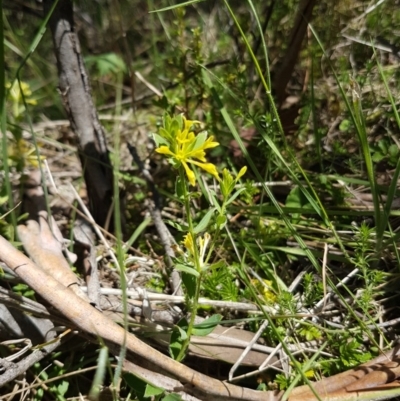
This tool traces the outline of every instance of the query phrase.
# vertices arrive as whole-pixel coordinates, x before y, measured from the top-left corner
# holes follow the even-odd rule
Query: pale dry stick
[[[193,336],[191,340],[191,348],[190,353],[203,358],[214,358],[221,359],[229,363],[234,363],[239,355],[241,349],[245,348],[250,338],[254,335],[247,331],[235,329],[228,329],[217,326],[212,334],[206,338]],[[135,332],[152,334],[152,338],[163,345],[167,349],[169,341],[169,335],[165,336],[161,333],[173,326],[176,322],[176,317],[171,310],[159,310],[155,309],[146,315],[146,309],[143,301],[140,301],[140,306],[131,305],[128,312],[130,316],[147,317],[147,319],[140,318],[139,323],[142,327]],[[65,318],[63,320],[55,313],[54,308],[50,314],[42,305],[30,300],[25,299],[21,299],[11,292],[0,289],[0,309],[5,305],[9,305],[15,309],[22,312],[28,312],[30,321],[36,317],[41,317],[47,320],[56,321],[57,326],[62,326],[67,327],[71,324]],[[123,310],[118,300],[112,300],[108,301],[103,299],[101,303],[96,305],[101,307],[104,313],[115,321],[120,323],[123,319]],[[246,361],[246,364],[258,366],[259,364],[258,360],[264,360],[265,354],[268,354],[268,348],[261,346],[255,347],[256,348]],[[46,336],[50,329],[45,327],[41,331],[43,339],[48,337]],[[25,335],[30,336],[29,328],[28,331],[22,332],[20,336]],[[3,291],[6,296],[1,296]],[[3,324],[5,319],[3,315]],[[55,328],[50,331],[56,331]],[[9,327],[11,323],[7,323]]]
[[[58,196],[59,194],[59,192],[54,180],[49,166],[48,163],[47,159],[44,159],[44,163],[45,169],[47,172],[49,180],[51,185],[55,191]]]
[[[146,361],[152,368],[172,375],[182,382],[184,391],[204,400],[229,400],[270,401],[278,401],[282,393],[274,392],[260,392],[232,385],[209,377],[185,366],[157,351],[131,334],[126,332],[124,328],[115,323],[72,292],[39,268],[28,258],[16,249],[0,235],[0,258],[35,291],[67,318],[79,329],[91,335],[95,338],[102,338],[105,342],[118,347],[125,343],[126,349],[142,361]]]
[[[214,306],[218,308],[222,308],[244,312],[254,313],[255,312],[260,310],[256,305],[252,304],[243,303],[230,301],[225,301],[215,300],[204,298],[199,298],[199,304],[203,305],[207,305]],[[185,297],[181,296],[165,294],[155,292],[151,292],[147,291],[147,296],[150,301],[156,302],[156,301],[179,304],[185,302]],[[122,290],[113,288],[100,288],[101,295],[113,295],[122,296]],[[137,289],[127,289],[126,292],[127,296],[132,299],[139,300],[140,296]],[[88,287],[82,285],[81,289],[86,292]]]
[[[253,371],[237,376],[233,377],[230,381],[232,383],[253,377],[257,375],[259,375],[263,372],[271,369],[276,371],[280,373],[285,373],[283,369],[280,367],[274,365],[281,365],[282,361],[278,358],[276,358],[275,362],[271,363],[266,367],[265,366],[262,370],[260,367]],[[296,354],[297,352],[301,352],[303,351],[298,351],[293,354]],[[288,358],[288,356],[285,357]]]
[[[326,306],[326,302],[327,298],[326,295],[327,295],[326,276],[326,271],[328,252],[328,245],[325,241],[324,248],[323,258],[322,267],[322,275],[323,293],[324,297],[322,298],[324,299],[323,308]]]
[[[15,379],[19,376],[24,373],[34,364],[38,362],[55,350],[61,343],[61,339],[56,339],[55,341],[39,349],[34,350],[32,353],[22,360],[17,363],[14,363],[8,366],[6,372],[0,375],[0,388],[7,383],[8,383]],[[0,243],[4,239],[0,236]],[[71,290],[70,293],[74,294]],[[75,295],[74,296],[81,299]]]
[[[259,374],[266,370],[271,369],[275,370],[281,373],[284,373],[284,370],[283,370],[277,366],[274,366],[282,362],[282,357],[281,359],[277,358],[277,360],[271,364],[271,363],[267,364],[269,365],[262,368],[261,369],[261,364],[260,366],[257,370],[232,378],[231,382],[239,381],[243,379],[249,378]],[[292,355],[296,355],[300,353],[306,352],[313,353],[318,352],[314,349],[306,348],[301,348],[303,349],[299,349],[293,350]],[[333,355],[331,354],[323,351],[319,354],[332,359]],[[286,355],[285,355],[284,359],[288,360],[290,356]]]
[[[21,310],[29,314],[36,315],[34,316],[47,318],[51,317],[51,315],[44,306],[28,298],[18,295],[13,292],[2,287],[0,287],[0,303],[8,307],[12,307],[12,308]]]
[[[23,339],[18,339],[8,340],[1,342],[0,341],[0,345],[4,346],[11,345],[15,345],[20,343],[24,343],[25,345],[24,347],[17,352],[5,357],[4,359],[9,362],[11,362],[16,359],[18,359],[29,350],[32,348],[32,341],[28,338],[21,338]]]
[[[343,180],[337,179],[337,183],[343,188],[347,191],[347,193],[352,195],[356,200],[359,204],[357,205],[356,203],[356,208],[358,209],[363,207],[367,209],[367,210],[371,208],[369,205],[370,201],[367,199],[363,199],[363,195],[366,195],[359,191],[351,189]],[[354,201],[352,201],[352,205],[354,205]]]
[[[270,323],[266,320],[264,320],[264,321],[255,334],[253,338],[248,344],[241,355],[232,367],[229,372],[228,380],[231,381],[236,370],[240,365],[246,356],[258,340],[261,335],[268,325]]]
[[[277,346],[260,366],[258,369],[259,371],[264,370],[270,363],[273,357],[278,353],[282,354],[283,350],[282,343],[279,343]],[[260,276],[251,268],[249,268],[250,273],[259,280],[259,282],[263,284],[268,288],[264,283]],[[282,365],[285,371],[289,368],[289,366],[286,362],[283,366],[284,361],[280,357]],[[276,308],[272,308],[271,307],[273,315],[277,313],[277,309]],[[288,358],[286,354],[286,352],[283,357]],[[293,285],[292,290],[294,290],[295,286],[294,287]],[[285,337],[284,341],[288,340]]]
[[[325,320],[325,323],[330,326],[341,330],[346,330],[346,327],[343,325],[338,323],[332,322],[328,320]]]
[[[160,374],[141,367],[129,361],[125,360],[123,363],[123,369],[128,371],[132,373],[136,376],[138,376],[145,380],[154,384],[154,385],[164,389],[168,391],[174,392],[181,387],[181,383],[175,379],[164,376]],[[201,401],[200,399],[192,396],[184,392],[178,392],[178,393],[184,401]]]
[[[341,33],[343,34],[343,32],[347,31],[352,25],[351,23],[356,22],[360,20],[373,11],[379,6],[385,2],[387,0],[380,0],[375,4],[374,4],[369,7],[360,15],[353,19],[350,23],[346,25],[346,27],[342,29]]]
[[[366,41],[356,37],[345,34],[342,34],[343,37],[353,42],[359,43],[364,45],[367,46],[372,47],[379,50],[385,51],[391,53],[393,53],[393,49],[388,46],[379,43],[374,43],[370,41]]]
[[[328,299],[333,293],[332,289],[331,291],[328,292],[326,296],[317,303],[314,308],[311,309],[311,314],[315,314],[321,309]],[[339,282],[336,286],[336,288],[339,288],[348,282],[353,276],[359,272],[359,268],[356,268],[345,277],[341,280]]]
[[[138,79],[148,87],[151,91],[157,95],[157,96],[162,97],[163,95],[155,86],[151,84],[137,71],[135,71],[135,74]]]
[[[290,367],[289,362],[289,358],[282,346],[281,342],[279,345],[278,343],[277,350],[279,347],[279,352],[283,352],[284,354],[284,360],[281,359],[282,365],[284,369],[286,374],[287,374]],[[325,242],[324,252],[323,265],[322,270],[322,274],[323,280],[326,280],[326,266],[328,250],[327,244]],[[316,316],[313,312],[307,316],[303,316],[301,320],[303,321],[309,319],[310,317],[313,318]],[[260,366],[259,370],[260,369],[264,369],[267,365],[269,358]],[[296,323],[296,324],[294,328],[298,328],[300,323]],[[291,286],[292,291],[293,291],[295,287]],[[324,284],[324,290],[326,289],[325,282]],[[285,337],[284,342],[288,341]],[[284,361],[286,361],[286,363],[284,366]],[[303,274],[302,278],[305,275]],[[325,305],[325,302],[322,304]],[[289,351],[292,351],[289,349],[288,347]],[[325,295],[324,298],[322,299],[325,299]],[[293,351],[292,354],[293,356]]]
[[[0,304],[9,308],[20,311],[30,317],[39,318],[57,325],[58,327],[68,325],[68,321],[54,313],[51,313],[41,304],[28,298],[18,295],[11,291],[0,287]],[[52,326],[41,325],[39,328],[37,323],[34,330],[41,334],[43,339],[50,339],[48,336],[49,333],[57,330]],[[32,333],[27,332],[27,335]],[[4,314],[2,318],[4,321]]]
[[[227,345],[244,348],[244,349],[248,346],[249,342],[241,340],[237,338],[226,336],[228,335],[211,333],[206,338],[212,338],[222,344]],[[253,344],[252,350],[263,352],[268,354],[274,350],[274,348],[259,344]],[[195,343],[199,345],[203,344],[202,337],[196,337]],[[296,349],[297,351],[297,346]]]
[[[293,182],[289,180],[287,181],[281,181],[263,182],[256,182],[251,185],[257,187],[261,187],[268,186],[266,187],[283,186],[289,186],[289,187],[293,185]],[[245,186],[242,184],[237,184],[236,183],[235,188],[239,188]]]
[[[71,183],[69,183],[70,188],[79,204],[89,221],[92,225],[96,233],[101,240],[102,241],[115,265],[121,273],[121,271],[120,266],[114,252],[113,252],[112,248],[104,236],[102,232],[98,227],[91,214],[87,208],[79,195]]]
[[[97,369],[97,366],[91,366],[93,367],[88,367],[77,370],[54,377],[45,380],[45,383],[48,384],[61,379],[86,373]],[[15,395],[23,393],[25,391],[32,390],[37,388],[41,386],[41,383],[34,382],[18,390],[14,390],[8,394],[11,398]],[[21,397],[22,400],[24,400],[24,397]],[[24,379],[24,384],[26,381],[26,379]]]
[[[292,365],[290,364],[291,360],[288,354],[284,348],[282,347],[279,351],[279,360],[281,363],[283,372],[285,376],[286,377],[290,377],[291,374],[293,369],[292,370]],[[283,342],[287,343],[289,340],[288,336],[283,339]],[[293,357],[293,352],[289,354]]]
[[[211,334],[205,338],[193,336],[191,340],[191,345],[190,354],[198,356],[202,358],[214,358],[223,360],[229,363],[234,363],[239,355],[241,350],[245,348],[249,340],[253,337],[253,333],[244,330],[240,330],[232,328],[228,329],[217,326]],[[138,322],[142,327],[135,332],[151,334],[153,339],[167,348],[169,341],[169,335],[162,334],[167,329],[177,322],[172,310],[154,310],[146,316],[145,310],[145,305],[140,301],[141,307],[132,306],[128,312],[130,316],[145,316],[147,320],[141,318]],[[52,321],[56,321],[58,326],[68,327],[70,324],[66,319],[62,320],[54,312],[50,313],[42,305],[30,300],[25,299],[21,299],[11,292],[4,290],[6,296],[2,296],[2,291],[0,287],[0,309],[3,303],[19,310],[30,314],[30,318],[37,317],[43,317]],[[99,305],[105,314],[117,322],[121,322],[123,318],[123,311],[119,301],[113,301],[108,302],[103,299]],[[270,348],[256,344],[251,355],[246,359],[245,364],[259,366],[260,360],[263,361]],[[49,329],[45,328],[43,335],[44,339]]]
[[[266,186],[269,187],[289,187],[293,186],[293,182],[291,181],[269,181],[267,182],[256,182],[252,183],[252,186],[257,188]],[[220,185],[216,184],[209,185],[204,178],[202,178],[203,182],[209,196],[210,200],[213,198],[210,196],[209,189],[213,189],[215,191],[220,191]],[[239,189],[245,187],[245,184],[237,183],[234,187],[235,189]]]
[[[265,359],[264,363],[260,365],[259,370],[264,370],[268,365],[272,359],[282,348],[282,343],[279,343],[270,354],[266,360]]]
[[[184,401],[201,401],[201,400],[186,393],[179,391],[175,391],[175,389],[180,387],[181,383],[176,380],[144,368],[129,361],[124,361],[123,366],[123,371],[131,373],[153,383],[154,385],[169,391],[178,393]],[[84,368],[55,377],[47,379],[40,383],[36,382],[30,384],[19,390],[14,390],[4,396],[8,396],[12,397],[25,391],[33,390],[41,386],[43,383],[47,385],[55,381],[79,375],[82,375],[86,373],[97,369],[97,366],[92,366],[90,367]],[[115,370],[116,366],[114,363],[109,366]],[[81,398],[83,400],[82,395]]]
[[[126,265],[128,266],[131,264],[136,263],[143,264],[151,268],[153,266],[157,263],[156,262],[155,260],[149,257],[129,256],[128,256],[125,261]],[[124,243],[123,249],[126,250],[128,249]],[[161,275],[157,273],[159,278],[161,278]]]
[[[292,282],[288,288],[288,292],[289,292],[293,293],[297,287],[300,283],[303,277],[307,272],[308,269],[305,269],[300,272]]]

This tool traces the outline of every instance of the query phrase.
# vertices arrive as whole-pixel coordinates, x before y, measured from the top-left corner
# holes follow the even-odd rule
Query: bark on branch
[[[98,224],[104,226],[107,216],[112,204],[112,171],[103,128],[100,123],[91,95],[90,85],[81,53],[78,36],[74,31],[72,0],[59,0],[57,5],[49,21],[53,39],[59,74],[59,87],[65,109],[67,113],[73,130],[78,137],[81,162],[83,167],[85,180],[88,192],[91,213]],[[48,13],[54,2],[53,0],[44,0],[44,12]]]

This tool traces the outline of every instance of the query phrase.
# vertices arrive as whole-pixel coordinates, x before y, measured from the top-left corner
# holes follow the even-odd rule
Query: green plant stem
[[[116,129],[114,135],[114,145],[113,170],[114,179],[113,180],[114,222],[117,248],[116,248],[122,295],[123,322],[125,329],[125,333],[129,332],[128,315],[128,298],[126,293],[128,285],[126,275],[125,262],[124,264],[125,254],[122,246],[123,242],[123,230],[122,225],[119,180],[120,162],[121,160],[119,150],[120,150],[121,136],[120,127],[116,125]],[[118,82],[116,94],[115,113],[116,116],[121,116],[122,90],[123,75],[121,72],[117,74],[117,82]],[[124,342],[121,346],[118,365],[115,370],[113,381],[116,387],[121,375],[123,362],[125,358],[126,353],[125,334]]]
[[[196,279],[196,284],[194,296],[190,301],[189,307],[190,311],[190,319],[188,324],[187,335],[186,339],[183,341],[182,346],[176,360],[181,361],[185,356],[190,343],[190,340],[193,329],[198,308],[198,301],[200,293],[202,273],[197,246],[196,235],[194,231],[193,222],[191,217],[190,202],[190,194],[188,190],[188,184],[185,176],[184,167],[179,167],[179,174],[182,185],[186,217],[188,224],[188,232],[191,236],[193,241],[193,252],[194,266],[199,275]]]
[[[214,251],[215,246],[216,244],[215,239],[220,237],[221,229],[218,225],[213,235],[214,240],[212,241],[206,256],[204,263],[207,265]],[[221,206],[221,210],[220,215],[225,216],[226,214],[226,207],[227,207],[226,203],[226,199],[230,199],[228,195],[227,198],[223,200],[223,202]]]
[[[195,322],[196,317],[198,308],[198,301],[200,294],[202,275],[200,275],[197,279],[196,283],[195,294],[193,299],[191,303],[190,312],[190,319],[188,325],[187,333],[187,338],[183,341],[182,346],[178,355],[176,359],[179,362],[184,359],[185,355],[190,343],[191,336]]]

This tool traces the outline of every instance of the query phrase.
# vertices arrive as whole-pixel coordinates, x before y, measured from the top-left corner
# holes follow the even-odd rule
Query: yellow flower
[[[252,279],[251,282],[259,293],[262,298],[269,303],[272,303],[276,301],[276,296],[272,286],[272,282],[269,280],[263,279],[261,283],[258,279]]]
[[[13,114],[16,119],[24,110],[23,99],[23,95],[27,104],[36,105],[37,101],[30,96],[32,96],[32,92],[28,83],[22,81],[19,83],[16,79],[12,84],[7,82],[6,86],[9,90],[9,99],[11,100],[13,107]]]
[[[209,241],[210,243],[211,238],[210,234],[206,232],[203,237],[200,237],[199,240],[199,251],[200,266],[203,267],[204,265],[204,260],[206,251],[208,247]]]
[[[195,252],[194,247],[195,246],[194,243],[192,235],[189,232],[184,238],[183,243],[184,245],[191,255],[194,255]]]
[[[21,169],[26,165],[34,167],[39,167],[39,164],[46,158],[43,156],[39,156],[39,161],[38,159],[34,147],[28,142],[21,138],[17,140],[11,144],[8,150],[10,160],[9,161],[10,164],[19,166]]]
[[[198,259],[199,259],[199,265],[200,269],[204,270],[207,266],[205,265],[204,261],[206,254],[207,249],[210,242],[211,238],[210,234],[206,232],[203,237],[199,236],[197,239],[196,244],[191,234],[189,233],[185,236],[182,242],[186,249],[187,249],[189,258],[188,258],[192,263],[195,256],[195,247],[196,247]]]
[[[214,141],[214,136],[207,137],[208,133],[204,131],[196,135],[191,129],[193,125],[200,123],[197,121],[188,120],[182,115],[172,118],[167,116],[164,121],[164,126],[160,131],[160,135],[153,135],[157,145],[156,152],[167,156],[175,167],[183,166],[186,174],[191,185],[195,185],[196,181],[194,172],[190,168],[189,164],[195,165],[212,175],[219,180],[218,172],[215,165],[206,161],[206,150],[216,147],[220,144]]]

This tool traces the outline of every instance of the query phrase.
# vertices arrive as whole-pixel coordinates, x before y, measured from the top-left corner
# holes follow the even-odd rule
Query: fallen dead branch
[[[26,283],[67,318],[73,326],[97,339],[101,338],[113,348],[119,348],[125,343],[126,349],[141,360],[145,360],[154,370],[162,371],[179,379],[185,392],[202,399],[222,400],[226,399],[235,400],[267,400],[274,401],[278,399],[279,392],[270,392],[264,393],[222,382],[195,371],[173,360],[152,348],[130,333],[126,333],[124,329],[89,304],[37,266],[28,258],[0,236],[0,258]]]
[[[128,351],[133,355],[132,366],[127,362],[124,368],[148,377],[152,377],[152,372],[157,371],[161,376],[153,377],[155,381],[169,380],[167,376],[175,377],[179,382],[181,386],[177,386],[177,382],[172,381],[167,387],[175,391],[181,391],[203,400],[255,400],[280,401],[283,393],[278,391],[260,392],[232,385],[209,377],[185,366],[167,357],[140,340],[130,333],[126,333],[124,329],[52,277],[0,236],[0,257],[10,269],[54,307],[66,318],[71,322],[71,326],[78,329],[95,340],[101,338],[116,354],[124,341]],[[397,379],[400,375],[399,360],[400,350],[396,349],[370,362],[350,371],[322,380],[313,385],[322,400],[366,400],[391,398],[400,391],[400,385]],[[289,401],[312,401],[318,399],[308,386],[303,386],[291,391]],[[12,377],[9,373],[6,378],[0,375],[0,383],[5,383]],[[34,355],[33,359],[39,357],[35,350]],[[51,352],[45,347],[44,352]],[[16,372],[22,372],[20,367]],[[43,357],[43,350],[39,356]],[[134,366],[141,367],[136,370]],[[23,365],[27,368],[31,365]]]

